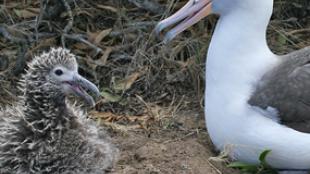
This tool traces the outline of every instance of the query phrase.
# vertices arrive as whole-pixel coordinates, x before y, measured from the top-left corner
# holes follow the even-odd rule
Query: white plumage
[[[205,115],[207,128],[213,143],[217,149],[223,150],[229,145],[230,156],[234,159],[255,164],[259,163],[259,154],[268,149],[272,151],[267,157],[268,163],[275,168],[297,170],[310,169],[310,134],[297,131],[278,122],[291,126],[287,122],[295,117],[286,118],[284,110],[291,108],[294,114],[302,127],[302,119],[298,120],[307,110],[295,109],[300,103],[288,103],[289,96],[293,101],[301,96],[309,96],[305,100],[310,102],[309,90],[310,70],[308,66],[310,58],[310,48],[281,57],[273,54],[268,47],[266,40],[266,29],[272,13],[273,0],[190,0],[186,6],[174,15],[164,20],[158,24],[156,31],[159,32],[172,24],[179,22],[165,37],[165,41],[171,40],[174,36],[212,12],[221,15],[213,35],[208,52],[206,66]],[[291,71],[282,75],[277,74],[283,69]],[[293,81],[303,85],[288,85]],[[281,86],[273,85],[274,82],[286,84]],[[267,90],[276,91],[275,88],[282,92],[271,93]],[[287,101],[283,102],[277,102],[281,97]],[[289,94],[284,91],[295,91],[296,93]],[[282,90],[286,88],[290,90]]]

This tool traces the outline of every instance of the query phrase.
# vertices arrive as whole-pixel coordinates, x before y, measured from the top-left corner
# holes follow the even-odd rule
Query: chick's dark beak
[[[71,88],[74,94],[84,99],[86,103],[90,105],[90,106],[94,106],[95,104],[94,98],[85,91],[88,91],[92,93],[96,96],[96,98],[100,96],[100,92],[98,88],[92,83],[83,77],[78,74],[76,74],[75,76],[74,74],[73,80],[70,82]]]

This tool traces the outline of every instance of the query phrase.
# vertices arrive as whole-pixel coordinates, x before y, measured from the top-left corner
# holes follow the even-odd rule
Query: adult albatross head
[[[177,35],[196,23],[205,17],[211,14],[217,14],[221,16],[229,15],[231,13],[246,13],[247,15],[251,15],[259,18],[261,16],[265,19],[270,17],[272,13],[273,5],[273,0],[262,0],[258,1],[252,0],[189,0],[189,2],[178,11],[174,14],[168,18],[162,21],[156,26],[155,31],[158,34],[166,28],[170,26],[175,26],[170,30],[168,31],[164,38],[165,43],[170,41]]]
[[[97,96],[101,95],[98,88],[92,83],[83,77],[78,73],[78,67],[75,56],[66,49],[60,48],[52,48],[51,52],[45,53],[38,57],[35,57],[33,61],[29,64],[29,68],[27,72],[24,77],[24,89],[29,91],[24,91],[27,95],[25,96],[39,97],[39,93],[45,93],[53,99],[55,100],[59,100],[58,103],[63,103],[65,95],[73,94],[82,98],[90,105],[93,106],[94,104],[94,99],[85,91],[89,91],[93,93]]]

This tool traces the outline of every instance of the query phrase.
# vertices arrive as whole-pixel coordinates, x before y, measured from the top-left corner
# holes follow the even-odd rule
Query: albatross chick
[[[112,166],[116,159],[118,151],[110,142],[108,135],[91,121],[87,119],[85,114],[78,108],[66,101],[67,94],[74,94],[82,98],[90,105],[94,105],[94,99],[85,91],[90,91],[99,96],[99,91],[96,86],[78,74],[78,66],[74,55],[67,50],[62,48],[58,48],[34,58],[29,64],[29,68],[26,73],[22,78],[21,83],[23,95],[20,97],[20,101],[13,107],[8,107],[0,111],[0,174],[53,173],[97,173],[103,174]]]

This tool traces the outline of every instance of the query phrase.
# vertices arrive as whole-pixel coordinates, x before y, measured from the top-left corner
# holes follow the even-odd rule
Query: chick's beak
[[[83,77],[78,74],[75,74],[72,81],[68,82],[70,84],[72,92],[76,95],[84,99],[86,103],[90,105],[90,106],[94,106],[95,104],[95,102],[92,96],[89,95],[86,91],[92,92],[96,97],[98,97],[100,96],[100,92],[98,88],[92,83]]]
[[[177,25],[169,31],[164,37],[164,43],[166,43],[173,39],[175,36],[182,32],[189,27],[193,25],[203,18],[209,15],[212,11],[212,0],[189,0],[189,2],[173,15],[162,21],[158,23],[155,29],[155,33],[159,35],[161,31],[168,27],[172,25]]]

